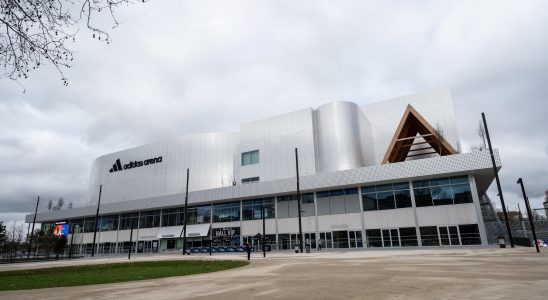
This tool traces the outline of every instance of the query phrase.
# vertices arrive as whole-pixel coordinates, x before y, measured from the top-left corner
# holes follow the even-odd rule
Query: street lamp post
[[[102,190],[102,185],[100,185],[100,188],[98,202],[95,220],[94,231],[92,247],[92,251],[91,256],[94,257],[95,252],[95,248],[97,229],[98,221],[100,205]]]
[[[134,227],[134,222],[132,219],[131,223],[130,238],[130,247],[128,255],[128,260],[130,260],[132,251],[133,250],[132,239]],[[137,223],[141,222],[140,221],[140,217],[137,218]],[[138,240],[136,243],[136,251],[137,249]]]
[[[262,239],[263,257],[266,257],[265,238],[265,218],[266,216],[264,210],[265,208],[264,203],[261,208],[262,223],[263,229]]]
[[[493,152],[490,139],[489,133],[486,120],[484,112],[482,114],[482,118],[489,149],[492,163],[493,170],[495,177],[498,190],[498,195],[500,198],[503,211],[505,219],[506,226],[510,243],[512,248],[514,248],[514,243],[508,218],[507,213],[506,205],[505,204],[503,195],[497,169]]]
[[[36,220],[36,217],[39,204],[40,196],[38,196],[36,205],[35,212],[33,219],[33,223],[32,228],[30,240],[28,244],[27,257],[27,259],[31,259],[30,258],[31,245],[34,238],[34,232]],[[33,257],[34,259],[34,256]]]
[[[301,199],[300,188],[299,175],[298,154],[298,148],[295,148],[296,169],[296,174],[297,192],[298,210],[298,214],[299,234],[299,245],[300,253],[303,253],[303,244],[302,225],[301,216],[302,212],[301,205]]]
[[[183,238],[183,251],[182,255],[185,255],[186,253],[186,238],[187,216],[188,196],[189,173],[189,168],[187,168],[186,187],[185,197],[184,214],[183,228],[182,232]]]
[[[538,246],[536,234],[534,224],[534,220],[533,220],[529,202],[528,198],[525,191],[523,182],[522,178],[519,178],[517,182],[521,187],[522,192],[526,206],[528,216],[533,236],[534,242],[536,249],[537,253],[539,253],[539,246]]]
[[[71,238],[69,250],[69,258],[67,259],[71,260],[73,248],[73,243],[75,231],[75,228],[76,227],[68,225],[72,228],[70,229],[72,229]]]

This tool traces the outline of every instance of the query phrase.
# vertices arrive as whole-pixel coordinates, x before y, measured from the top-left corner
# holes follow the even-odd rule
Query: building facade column
[[[414,217],[415,226],[417,239],[418,243],[418,246],[422,247],[422,241],[420,233],[420,229],[418,219],[416,203],[414,195],[414,190],[412,181],[410,179],[409,183],[411,199]]]
[[[473,175],[468,175],[469,182],[471,190],[473,202],[475,207],[478,224],[479,231],[482,245],[488,245],[488,240],[482,213],[481,210],[481,206],[479,200],[479,195],[477,189],[475,178]]]

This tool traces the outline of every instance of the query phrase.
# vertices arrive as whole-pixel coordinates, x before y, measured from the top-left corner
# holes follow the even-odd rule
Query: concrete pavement
[[[448,248],[426,249],[410,249],[373,251],[323,252],[298,255],[290,252],[270,253],[265,260],[260,253],[254,254],[250,265],[242,268],[213,273],[130,282],[77,287],[0,292],[0,299],[201,299],[248,299],[260,297],[271,299],[478,299],[545,299],[548,295],[548,250],[536,255],[533,248],[500,249],[494,248]],[[175,255],[139,256],[131,261],[175,259],[245,259],[244,255],[236,254],[224,255],[218,254],[211,257],[207,255],[184,256]],[[127,261],[124,257],[72,261],[70,264],[79,264]],[[25,268],[47,267],[64,265],[69,262],[51,262],[13,266],[18,269]],[[0,266],[0,271],[7,270],[8,266]]]

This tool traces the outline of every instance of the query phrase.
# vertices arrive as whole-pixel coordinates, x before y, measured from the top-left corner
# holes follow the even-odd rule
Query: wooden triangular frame
[[[402,162],[408,157],[411,147],[417,144],[413,144],[414,140],[419,137],[424,139],[423,144],[429,144],[434,151],[418,155],[423,155],[437,153],[441,156],[448,155],[457,154],[457,151],[439,134],[435,128],[431,126],[425,118],[421,115],[409,104],[404,112],[400,122],[384,157],[382,163]]]

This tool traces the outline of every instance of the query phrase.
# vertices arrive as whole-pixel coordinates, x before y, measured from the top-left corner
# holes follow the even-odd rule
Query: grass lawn
[[[244,261],[161,261],[139,262],[107,264],[80,266],[61,267],[27,270],[0,272],[0,291],[7,290],[34,289],[42,288],[75,286],[143,280],[175,276],[179,276],[203,273],[219,271],[243,266],[249,264]]]

